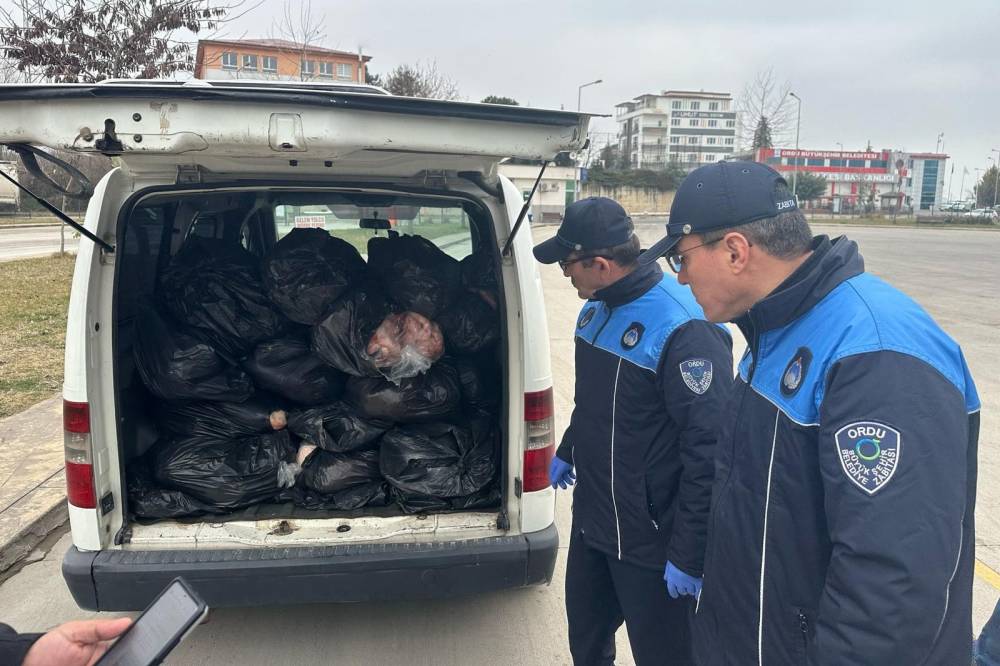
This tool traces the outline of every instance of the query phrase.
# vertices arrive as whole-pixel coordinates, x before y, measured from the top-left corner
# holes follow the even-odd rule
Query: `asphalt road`
[[[45,256],[58,252],[60,248],[60,231],[65,228],[65,243],[67,251],[75,252],[78,246],[79,241],[74,231],[61,225],[33,227],[12,226],[0,226],[0,262],[33,257]]]
[[[564,541],[551,587],[501,592],[474,598],[433,602],[311,606],[218,610],[174,653],[171,664],[368,664],[405,662],[409,664],[568,664],[563,603]],[[1000,305],[990,292],[1000,284],[1000,232],[851,228],[848,234],[860,242],[869,270],[889,280],[921,302],[963,346],[978,384],[983,404],[979,485],[977,557],[995,571],[1000,571],[1000,464],[997,457],[1000,441],[1000,359]],[[67,534],[43,558],[0,585],[0,619],[24,631],[41,630],[81,616],[64,587],[59,569],[62,556],[70,542]],[[542,269],[549,318],[558,430],[564,430],[572,406],[573,374],[572,330],[581,303],[555,266]],[[975,584],[975,628],[978,633],[1000,595],[981,570]],[[569,497],[561,493],[557,506],[557,523],[563,535],[569,532]],[[618,635],[619,664],[632,664],[624,630]],[[640,233],[647,244],[658,237],[662,227],[641,224]],[[815,227],[818,233],[841,234],[843,227]],[[534,231],[538,240],[555,233],[552,226]]]

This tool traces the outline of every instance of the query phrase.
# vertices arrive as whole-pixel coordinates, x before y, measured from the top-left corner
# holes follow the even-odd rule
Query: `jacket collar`
[[[810,310],[841,283],[864,272],[864,263],[856,243],[843,236],[831,240],[826,235],[814,237],[811,248],[813,254],[769,295],[751,307],[749,311],[735,321],[748,341],[765,332],[785,326]]]
[[[613,308],[633,301],[645,294],[651,288],[662,280],[663,273],[659,265],[654,262],[644,266],[640,266],[630,273],[612,284],[595,292],[591,300],[602,301],[609,307]]]

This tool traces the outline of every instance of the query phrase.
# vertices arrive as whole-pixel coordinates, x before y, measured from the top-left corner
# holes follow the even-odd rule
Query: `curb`
[[[64,223],[57,222],[55,223],[45,223],[9,224],[0,224],[0,231],[8,229],[20,229],[43,228],[48,228],[62,226]]]
[[[33,508],[35,515],[19,530],[10,535],[7,541],[0,543],[0,578],[4,577],[8,572],[27,559],[39,544],[43,542],[50,535],[68,523],[68,512],[65,499],[54,500]],[[24,500],[29,503],[35,499],[29,494]]]

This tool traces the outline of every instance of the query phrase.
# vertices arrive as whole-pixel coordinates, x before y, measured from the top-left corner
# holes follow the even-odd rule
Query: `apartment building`
[[[662,169],[670,162],[676,163],[688,171],[704,164],[726,159],[735,151],[738,126],[738,119],[730,93],[664,90],[661,94],[646,94],[616,105],[616,118],[619,127],[618,136],[619,155],[626,156],[632,168]]]
[[[251,39],[247,40],[198,40],[194,77],[201,79],[246,79],[347,82],[365,83],[367,74],[366,67],[372,57],[362,54],[304,45],[281,39]]]

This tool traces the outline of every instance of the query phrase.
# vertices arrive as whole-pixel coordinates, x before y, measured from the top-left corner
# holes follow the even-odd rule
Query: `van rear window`
[[[319,228],[354,245],[363,256],[367,251],[368,241],[376,235],[385,236],[389,228],[403,235],[421,236],[431,241],[448,254],[459,260],[471,254],[475,246],[475,227],[464,208],[453,206],[395,205],[383,206],[361,206],[343,203],[314,204],[276,203],[273,207],[276,236],[279,240],[295,228]]]

